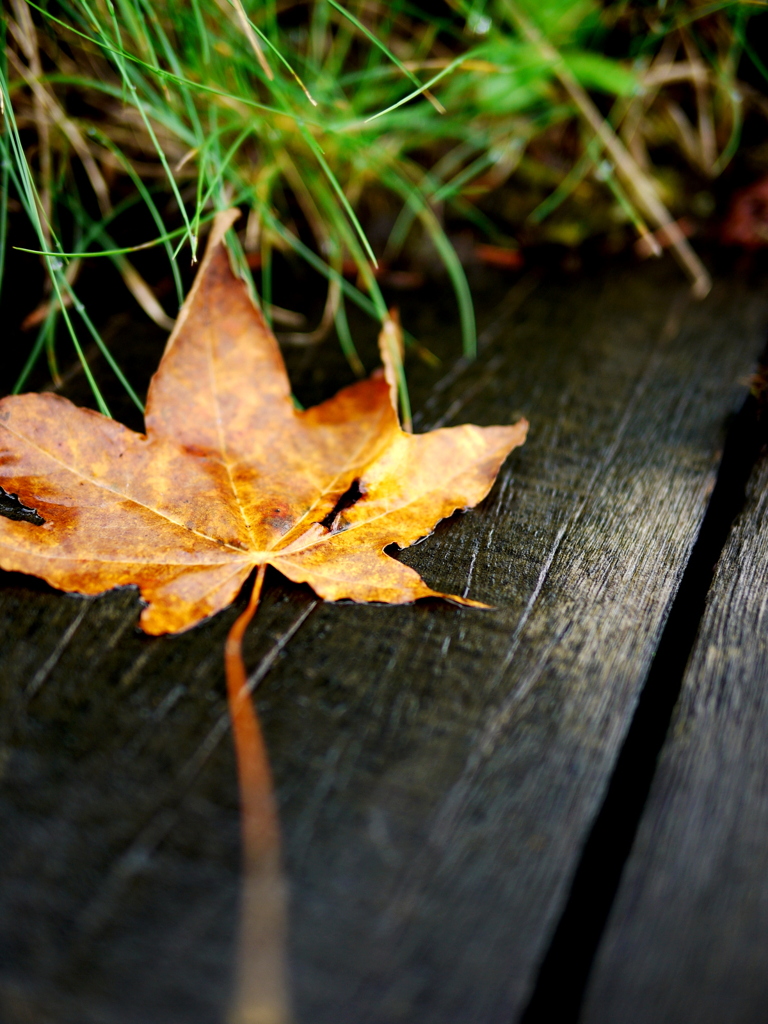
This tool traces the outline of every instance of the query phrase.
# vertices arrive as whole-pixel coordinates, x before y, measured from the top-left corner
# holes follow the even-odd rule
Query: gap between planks
[[[601,807],[583,849],[566,904],[540,968],[530,1000],[521,1017],[520,1024],[577,1024],[596,954],[644,813],[658,761],[681,690],[685,671],[703,617],[716,566],[746,500],[749,480],[768,437],[765,410],[768,400],[764,391],[758,396],[750,393],[729,427],[716,480],[703,522],[678,590],[672,602],[661,639]],[[758,377],[768,367],[768,343],[759,361]]]

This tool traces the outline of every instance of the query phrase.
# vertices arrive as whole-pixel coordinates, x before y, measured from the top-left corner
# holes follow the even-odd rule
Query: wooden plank
[[[533,422],[529,444],[510,459],[483,508],[441,526],[430,541],[402,555],[434,586],[493,603],[492,611],[468,611],[436,602],[401,608],[325,605],[273,575],[245,652],[262,678],[258,695],[281,802],[292,900],[291,949],[297,1017],[305,1022],[510,1021],[524,1004],[626,728],[707,502],[727,414],[737,405],[760,343],[767,302],[757,294],[728,282],[699,306],[652,268],[570,288],[543,287],[513,316],[502,312],[487,326],[481,360],[443,374],[416,367],[414,393],[419,429],[451,422],[506,423],[524,411]],[[155,641],[134,632],[138,604],[129,591],[86,602],[34,587],[16,576],[0,600],[7,636],[1,659],[3,749],[0,944],[14,970],[0,973],[1,1006],[9,1020],[56,1011],[56,1021],[209,1021],[221,1013],[229,982],[238,858],[236,793],[222,697],[221,648],[233,611],[182,637]],[[439,350],[447,329],[438,321],[423,339]]]
[[[768,458],[753,473],[748,501],[720,559],[665,748],[662,753],[645,812],[598,958],[584,1018],[586,1024],[605,1022],[672,1024],[755,1024],[765,1019],[768,1000],[768,662]]]

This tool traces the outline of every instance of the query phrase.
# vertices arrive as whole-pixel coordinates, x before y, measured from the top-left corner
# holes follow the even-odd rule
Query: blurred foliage
[[[109,258],[148,316],[168,328],[178,307],[165,308],[111,232],[130,209],[144,206],[157,230],[142,242],[165,247],[175,283],[176,303],[183,299],[178,259],[196,257],[201,233],[214,211],[236,203],[248,213],[232,247],[243,268],[258,267],[259,298],[267,315],[290,325],[296,314],[272,306],[273,251],[296,252],[328,279],[326,307],[316,330],[286,335],[296,344],[319,340],[334,328],[353,367],[360,369],[347,323],[346,303],[352,301],[378,319],[386,312],[379,270],[433,246],[456,291],[466,353],[475,351],[474,317],[469,286],[450,234],[463,227],[505,253],[544,241],[573,246],[600,234],[612,252],[640,238],[650,253],[670,244],[694,282],[706,274],[674,222],[705,223],[715,209],[709,187],[738,153],[745,116],[766,117],[768,106],[759,73],[751,85],[738,78],[745,61],[763,67],[748,42],[747,20],[766,6],[759,2],[580,0],[198,0],[10,0],[3,25],[0,258],[6,260],[8,196],[34,226],[48,274],[49,294],[28,321],[39,328],[17,390],[46,350],[55,375],[55,338],[65,330],[87,368],[78,334],[86,330],[121,377],[122,373],[75,293],[85,257]]]

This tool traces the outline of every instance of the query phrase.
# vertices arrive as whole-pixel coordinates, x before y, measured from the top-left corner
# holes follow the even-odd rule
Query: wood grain
[[[765,1019],[768,1002],[768,635],[768,459],[764,459],[753,475],[747,504],[720,559],[667,742],[662,754],[647,806],[595,968],[584,1018],[585,1024],[614,1022],[668,1024],[757,1024]]]
[[[578,289],[542,285],[516,313],[503,308],[487,320],[480,361],[442,371],[413,367],[417,429],[461,422],[504,423],[526,413],[532,425],[529,443],[512,456],[480,509],[442,524],[425,544],[401,554],[434,587],[492,603],[492,611],[463,610],[436,601],[400,608],[324,604],[274,574],[245,649],[259,677],[258,702],[278,787],[292,896],[291,953],[297,1018],[307,1024],[495,1022],[513,1020],[525,1003],[631,715],[707,502],[728,415],[742,399],[768,310],[760,294],[723,282],[701,306],[653,268],[586,282]],[[45,1020],[130,1024],[151,1019],[187,1024],[222,1019],[229,986],[238,866],[236,786],[224,712],[221,649],[234,609],[183,637],[156,641],[135,633],[138,605],[130,590],[89,601],[67,598],[13,577],[2,594],[2,731],[0,946],[14,970],[0,969],[0,1007],[8,1021]],[[421,339],[440,352],[452,338],[438,315]],[[303,401],[318,383],[311,374],[299,394]]]

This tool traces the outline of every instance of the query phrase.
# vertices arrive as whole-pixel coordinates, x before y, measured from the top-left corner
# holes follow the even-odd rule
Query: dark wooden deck
[[[529,442],[511,456],[481,508],[442,524],[431,539],[401,556],[438,589],[467,594],[495,606],[486,612],[427,601],[411,607],[327,605],[273,573],[245,646],[277,783],[291,896],[290,949],[293,997],[298,1024],[487,1024],[578,1019],[580,995],[589,977],[584,1024],[762,1023],[768,1002],[768,716],[766,642],[766,466],[758,463],[743,514],[727,537],[646,806],[621,790],[645,741],[635,713],[645,684],[676,640],[669,633],[695,595],[681,585],[715,485],[725,438],[765,344],[768,298],[759,288],[723,279],[704,303],[693,303],[673,273],[658,266],[582,283],[514,291],[485,316],[479,361],[413,369],[417,429],[460,422],[505,423],[524,413],[532,422]],[[237,790],[223,687],[222,645],[236,608],[178,638],[151,639],[136,631],[139,602],[131,589],[88,600],[62,595],[24,577],[5,575],[0,592],[0,1018],[10,1024],[205,1024],[225,1020],[232,975],[239,865]],[[614,848],[593,904],[584,886],[615,807],[639,829],[615,896],[624,854]],[[420,337],[439,349],[450,333],[436,316]],[[662,737],[667,720],[663,698],[645,716]],[[307,373],[306,394],[328,385]],[[665,684],[673,702],[683,671]],[[619,757],[634,718],[634,745]]]

